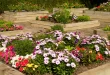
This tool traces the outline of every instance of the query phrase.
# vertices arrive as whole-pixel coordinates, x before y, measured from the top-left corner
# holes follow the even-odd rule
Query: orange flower
[[[86,50],[84,47],[80,48],[81,47],[77,47],[75,48],[79,51],[82,50],[82,51]]]
[[[96,60],[104,60],[103,55],[102,57],[102,53],[101,55],[99,51],[96,56]]]

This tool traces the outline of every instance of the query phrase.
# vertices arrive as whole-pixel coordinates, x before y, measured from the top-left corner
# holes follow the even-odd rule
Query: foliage
[[[46,65],[48,64],[44,64],[44,57],[42,55],[38,54],[34,60],[33,59],[34,63],[38,63],[39,65],[39,67],[37,69],[37,74],[41,74],[42,75],[47,73],[51,73],[51,64]],[[50,60],[51,60],[51,59],[50,58]]]
[[[25,39],[27,40],[13,40],[15,41],[11,42],[11,46],[12,44],[15,48],[16,54],[26,56],[24,55],[29,54],[33,52],[34,48],[34,44],[31,40]]]
[[[110,10],[110,2],[107,2],[102,4],[98,6],[97,6],[95,10],[98,11],[105,11],[109,12]]]
[[[63,26],[61,25],[53,25],[55,26],[51,26],[51,30],[56,31],[54,30],[59,30],[63,32],[64,32]]]
[[[110,40],[110,35],[108,35],[108,40]]]
[[[64,23],[65,24],[69,22],[69,20],[70,12],[68,10],[64,9],[54,14],[53,17],[58,23]]]
[[[76,2],[72,3],[64,3],[58,7],[65,8],[84,8],[85,6],[85,5],[79,2]]]
[[[110,31],[110,25],[108,25],[102,29],[105,31]]]
[[[16,5],[10,5],[8,6],[9,10],[16,11],[24,11],[22,10],[29,11],[34,11],[38,10],[38,5],[36,3],[35,5],[31,3],[27,2],[18,2],[18,4]]]
[[[90,17],[86,15],[82,15],[84,16],[77,16],[79,17],[75,20],[79,22],[90,21]]]
[[[52,34],[40,34],[36,36],[35,34],[34,39],[37,40],[48,38],[54,38]]]
[[[0,31],[9,31],[18,30],[22,30],[23,28],[24,27],[20,26],[13,25],[13,22],[9,21],[0,20]]]

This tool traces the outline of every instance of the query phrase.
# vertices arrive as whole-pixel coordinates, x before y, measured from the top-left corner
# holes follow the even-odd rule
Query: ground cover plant
[[[23,26],[18,25],[14,25],[13,22],[9,21],[0,20],[0,31],[9,31],[18,30],[22,30],[23,28]]]
[[[108,25],[104,27],[103,30],[106,31],[110,31],[110,25]]]

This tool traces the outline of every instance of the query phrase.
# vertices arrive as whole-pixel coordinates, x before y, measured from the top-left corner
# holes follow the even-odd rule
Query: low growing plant
[[[90,21],[90,17],[86,15],[82,15],[84,16],[78,16],[76,20],[77,21],[79,22]]]
[[[10,43],[10,45],[13,45],[15,49],[16,53],[16,54],[25,56],[27,54],[31,54],[32,53],[34,49],[34,45],[33,41],[26,39],[24,40],[15,40]]]
[[[58,30],[62,31],[63,33],[64,31],[63,26],[61,25],[53,25],[55,26],[51,26],[51,28],[53,31]]]
[[[108,25],[102,29],[105,31],[110,31],[110,25]]]

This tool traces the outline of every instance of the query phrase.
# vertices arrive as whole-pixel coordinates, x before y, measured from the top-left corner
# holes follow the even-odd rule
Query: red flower
[[[20,66],[20,62],[16,62],[16,67],[19,67]]]
[[[77,47],[75,48],[79,51],[82,50],[83,51],[87,49],[84,48]]]
[[[100,55],[99,51],[96,56],[96,60],[104,60],[104,58],[103,57],[101,53]]]
[[[100,6],[97,6],[97,8],[100,8]]]
[[[79,52],[81,48],[80,47],[76,47],[76,48]]]
[[[19,57],[18,60],[21,61],[22,59],[23,58]]]
[[[26,66],[28,63],[28,59],[24,59],[20,64],[22,66]]]
[[[2,56],[3,52],[0,52],[0,58]]]
[[[22,72],[23,71],[23,67],[20,67],[19,70],[20,71]]]
[[[29,59],[24,59],[24,61],[23,62],[27,65],[29,61],[27,60]]]

